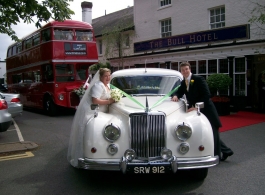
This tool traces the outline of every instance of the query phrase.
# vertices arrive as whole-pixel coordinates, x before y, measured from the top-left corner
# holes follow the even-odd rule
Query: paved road
[[[125,194],[144,194],[205,195],[233,195],[237,194],[252,195],[263,195],[265,191],[265,171],[264,167],[265,155],[265,123],[259,124],[221,133],[221,138],[230,147],[234,150],[235,154],[226,161],[213,168],[209,169],[208,177],[203,182],[193,181],[187,172],[180,172],[176,175],[165,175],[167,176],[156,175],[152,176],[124,175],[118,172],[97,172],[82,170],[78,170],[70,166],[66,159],[67,150],[70,128],[74,114],[69,112],[57,117],[50,117],[46,116],[41,113],[25,111],[22,116],[15,118],[17,124],[25,141],[32,141],[40,146],[31,152],[34,156],[20,157],[16,159],[0,161],[0,194],[5,195],[41,195],[54,194],[58,195],[87,194],[99,194],[118,195]],[[16,131],[11,129],[11,131],[0,134],[0,143],[19,141]]]

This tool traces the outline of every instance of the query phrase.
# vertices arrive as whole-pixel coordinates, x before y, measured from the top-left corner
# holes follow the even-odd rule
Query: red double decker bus
[[[20,93],[21,101],[25,107],[32,107],[44,109],[50,115],[56,115],[58,107],[75,108],[79,103],[79,98],[72,90],[78,88],[85,82],[89,75],[89,66],[98,62],[98,56],[95,38],[93,29],[90,24],[79,21],[67,20],[62,22],[54,21],[47,24],[40,29],[23,38],[21,41],[13,44],[8,47],[6,62],[7,81],[9,93]]]

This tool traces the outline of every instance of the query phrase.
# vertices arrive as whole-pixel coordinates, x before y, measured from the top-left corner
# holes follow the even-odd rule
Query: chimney
[[[85,1],[81,3],[82,13],[82,21],[85,22],[86,22],[92,25],[92,6],[93,6],[92,2],[87,2]]]

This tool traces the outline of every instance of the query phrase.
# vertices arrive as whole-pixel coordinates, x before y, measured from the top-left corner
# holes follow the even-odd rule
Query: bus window
[[[92,41],[93,39],[93,33],[90,31],[84,31],[76,30],[76,40],[81,41]]]
[[[54,39],[57,40],[73,40],[73,34],[72,30],[65,30],[59,29],[55,29],[54,32]]]
[[[21,81],[21,77],[22,79],[21,74],[16,74],[18,75],[12,75],[12,83],[15,84],[22,82]]]
[[[40,34],[39,33],[33,36],[33,44],[34,46],[39,44],[40,42]]]
[[[56,76],[56,80],[57,82],[61,82],[74,81],[74,68],[73,64],[58,64],[55,66]]]
[[[20,53],[22,49],[22,43],[21,42],[17,44],[17,53]]]
[[[26,46],[25,44],[25,49],[27,49],[31,47],[32,45],[32,38],[30,38],[26,40],[25,42]]]
[[[41,32],[42,38],[42,42],[46,42],[50,40],[51,40],[51,38],[50,29],[46,29]]]
[[[76,68],[76,80],[86,80],[87,78],[86,74],[89,67],[89,65],[77,65]]]
[[[7,55],[7,57],[10,57],[12,54],[12,49],[11,46],[8,50]]]
[[[17,46],[15,44],[12,49],[13,49],[12,54],[13,55],[15,55],[17,50]]]
[[[32,83],[33,82],[32,78],[33,80],[33,73],[31,72],[25,72],[27,73],[23,73],[23,81],[20,82],[23,83]]]
[[[35,82],[40,82],[41,78],[40,71],[38,70],[33,72]]]
[[[49,81],[53,81],[54,80],[53,77],[53,70],[52,65],[48,64],[50,65],[45,65],[44,68],[44,76],[45,80],[49,82]]]

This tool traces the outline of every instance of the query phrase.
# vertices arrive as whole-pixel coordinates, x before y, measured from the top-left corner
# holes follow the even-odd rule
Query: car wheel
[[[51,97],[49,97],[45,99],[44,103],[44,107],[45,111],[47,114],[47,115],[51,116],[55,116],[57,113],[57,108],[53,101]]]
[[[208,168],[202,168],[200,169],[194,169],[190,171],[192,171],[192,175],[194,179],[199,180],[204,180],[207,176],[208,172]]]

